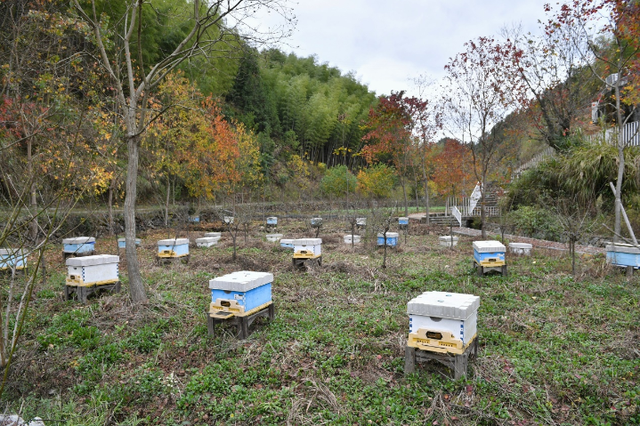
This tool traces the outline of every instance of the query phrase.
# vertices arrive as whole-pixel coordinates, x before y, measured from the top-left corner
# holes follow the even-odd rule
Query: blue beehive
[[[395,232],[387,232],[386,235],[386,245],[389,246],[393,247],[397,246],[399,234]],[[379,233],[378,235],[377,233],[377,245],[380,246],[384,246],[385,244],[385,236],[383,233]]]
[[[249,315],[266,307],[272,302],[272,291],[273,275],[270,273],[246,271],[239,271],[216,278],[209,281],[209,288],[211,289],[212,301],[210,305],[210,313],[223,312],[228,312],[240,316]]]
[[[11,248],[5,249],[0,249],[0,270],[11,269],[22,270],[27,266],[27,256],[26,251],[21,249]]]
[[[167,258],[172,258],[181,257],[189,255],[189,240],[186,238],[177,238],[173,239],[166,239],[158,241],[158,257]]]
[[[76,237],[74,238],[69,238],[63,239],[63,252],[70,254],[76,254],[93,253],[95,250],[95,237]]]
[[[192,223],[200,223],[200,216],[189,216],[189,222]]]
[[[272,226],[276,226],[278,222],[278,218],[276,217],[267,217],[266,222],[267,225]]]
[[[630,266],[634,268],[640,268],[640,248],[633,245],[627,244],[616,243],[606,245],[606,256],[607,262],[613,265],[618,266],[626,267]]]
[[[286,248],[294,249],[294,240],[292,239],[280,239],[280,243],[281,247]]]
[[[122,248],[122,249],[126,248],[126,239],[124,238],[118,238],[118,248]],[[140,246],[141,244],[141,240],[140,238],[136,238],[135,240],[135,244],[136,246]]]
[[[398,224],[401,226],[408,226],[409,224],[409,218],[407,217],[398,217]]]
[[[505,265],[505,257],[506,247],[498,241],[492,240],[488,241],[477,241],[473,242],[474,255],[474,259],[476,263],[482,266],[495,267]]]

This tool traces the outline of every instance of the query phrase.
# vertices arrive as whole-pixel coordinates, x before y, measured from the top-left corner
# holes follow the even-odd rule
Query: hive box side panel
[[[265,284],[245,292],[221,290],[217,289],[211,289],[212,299],[212,303],[218,303],[222,301],[227,301],[236,303],[244,308],[245,312],[256,308],[266,303],[271,302],[272,298],[271,283]]]
[[[441,332],[448,332],[454,335],[454,337],[460,339],[463,344],[467,344],[477,334],[477,315],[473,314],[468,318],[463,320],[459,319],[451,319],[421,316],[419,315],[410,315],[410,333],[415,333],[420,329],[426,329],[430,331]]]
[[[499,252],[479,252],[474,249],[474,258],[477,263],[481,264],[486,263],[505,262],[505,251]]]
[[[640,254],[629,253],[625,253],[614,251],[607,251],[606,256],[607,262],[617,266],[631,266],[635,268],[640,268]]]
[[[188,242],[187,244],[171,245],[162,245],[158,244],[158,254],[163,254],[168,255],[170,254],[176,256],[183,256],[189,254],[189,247]]]

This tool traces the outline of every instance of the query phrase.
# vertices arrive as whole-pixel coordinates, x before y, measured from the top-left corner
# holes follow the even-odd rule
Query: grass
[[[239,237],[239,261],[232,262],[229,242],[207,249],[192,248],[190,264],[154,265],[155,244],[166,232],[144,235],[139,255],[151,303],[138,309],[131,306],[126,289],[122,293],[91,298],[87,305],[62,300],[65,269],[55,246],[48,255],[50,277],[37,288],[25,333],[3,399],[10,411],[22,410],[23,417],[46,417],[45,424],[98,425],[400,424],[513,425],[564,424],[640,424],[639,290],[637,277],[629,284],[618,271],[607,269],[601,256],[580,259],[581,276],[571,277],[569,258],[535,249],[532,257],[509,258],[510,276],[476,277],[471,266],[471,238],[462,237],[455,251],[439,247],[436,234],[415,225],[407,243],[389,254],[388,268],[382,270],[382,253],[366,246],[345,246],[337,229],[323,230],[323,266],[300,273],[291,267],[291,253],[254,235],[246,248]],[[454,382],[445,366],[427,363],[417,373],[404,377],[404,348],[408,330],[406,301],[429,289],[474,294],[481,296],[478,324],[480,343],[479,357],[470,363],[467,377]],[[244,268],[274,273],[275,322],[258,320],[249,339],[238,341],[230,328],[212,338],[207,335],[205,316],[209,301],[208,279]],[[97,240],[99,253],[114,252],[113,241]],[[303,237],[285,228],[285,237]]]

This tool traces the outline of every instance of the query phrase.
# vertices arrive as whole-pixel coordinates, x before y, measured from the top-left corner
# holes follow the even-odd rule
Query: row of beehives
[[[407,313],[409,317],[409,327],[406,347],[437,354],[449,354],[457,356],[467,353],[477,337],[477,314],[481,298],[475,295],[433,291],[427,291],[407,303]],[[272,291],[274,275],[265,272],[239,271],[209,280],[209,288],[211,292],[211,300],[208,313],[209,332],[213,335],[213,322],[233,320],[238,328],[238,335],[242,338],[247,336],[249,326],[252,321],[247,320],[273,308]]]

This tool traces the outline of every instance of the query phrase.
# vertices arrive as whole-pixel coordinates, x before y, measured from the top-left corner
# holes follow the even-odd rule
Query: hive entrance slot
[[[426,336],[426,337],[432,339],[441,340],[442,338],[443,337],[441,333],[437,332],[427,331]]]
[[[221,306],[226,307],[230,307],[231,305],[232,304],[228,301],[221,301]]]

